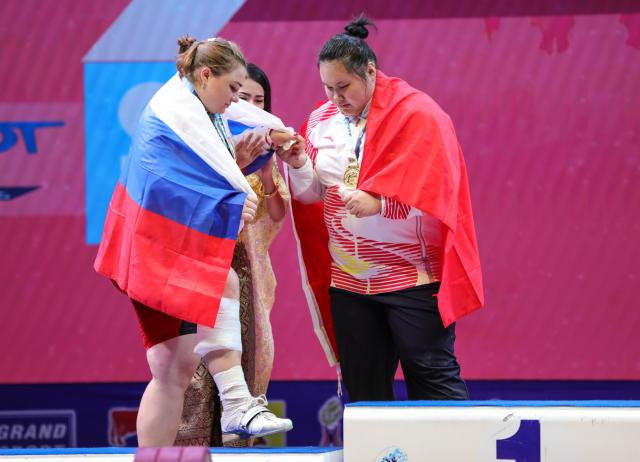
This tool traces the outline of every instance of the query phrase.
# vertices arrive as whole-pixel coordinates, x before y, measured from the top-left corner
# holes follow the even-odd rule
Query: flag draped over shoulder
[[[263,127],[287,132],[293,135],[293,129],[286,127],[279,118],[245,101],[241,100],[234,104],[225,112],[231,134],[236,138],[240,137],[258,127]],[[243,174],[248,175],[255,172],[265,165],[273,155],[273,150],[268,150],[259,156],[249,165],[243,169]]]
[[[152,98],[140,119],[129,153],[129,160],[115,188],[106,217],[103,235],[94,266],[97,272],[111,279],[130,297],[150,307],[187,321],[213,326],[228,274],[246,196],[254,194],[232,156],[214,129],[209,116],[187,82],[175,75]],[[273,123],[268,113],[261,111],[266,124]],[[257,125],[261,115],[255,112],[252,122]]]
[[[374,93],[367,121],[367,135],[357,189],[384,196],[417,208],[435,218],[441,223],[444,238],[441,259],[443,263],[441,285],[438,295],[438,304],[443,324],[447,326],[483,305],[484,300],[480,262],[472,213],[465,163],[450,118],[429,96],[411,87],[402,80],[388,77],[378,70]],[[321,204],[299,204],[292,191],[292,213],[299,246],[301,265],[316,331],[324,348],[330,363],[334,364],[337,354],[327,291],[330,283],[330,256],[328,250],[328,235],[324,226]],[[338,110],[330,103],[326,103],[311,114],[309,120],[318,120],[320,112],[328,114]],[[305,126],[303,134],[307,135]]]

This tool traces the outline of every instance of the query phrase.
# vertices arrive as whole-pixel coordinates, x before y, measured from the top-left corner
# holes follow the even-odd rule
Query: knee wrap
[[[210,352],[220,350],[233,350],[242,352],[241,333],[241,328],[239,316],[239,300],[228,298],[222,298],[214,327],[212,328],[200,325],[197,326],[197,343],[194,349],[194,353],[203,356]]]

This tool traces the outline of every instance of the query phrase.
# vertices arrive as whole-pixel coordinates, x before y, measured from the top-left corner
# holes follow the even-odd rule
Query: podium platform
[[[212,460],[217,462],[343,462],[342,448],[296,447],[286,448],[213,448],[209,450]],[[96,462],[134,462],[136,448],[82,448],[72,449],[67,449],[0,449],[0,460],[28,462],[26,461],[51,462],[71,461]]]
[[[344,448],[297,447],[283,448],[211,448],[210,453],[214,462],[406,462],[411,461],[488,462],[506,461],[519,462],[635,462],[640,461],[640,401],[414,401],[410,402],[366,402],[347,404],[344,414]],[[0,460],[23,461],[46,461],[129,462],[134,460],[135,448],[82,448],[78,449],[0,449]]]
[[[601,462],[605,461],[628,462],[640,462],[640,401],[474,401],[462,402],[440,401],[413,401],[409,402],[363,402],[346,405],[344,416],[344,458],[345,462],[412,461],[433,461],[490,462],[505,460],[519,462]]]

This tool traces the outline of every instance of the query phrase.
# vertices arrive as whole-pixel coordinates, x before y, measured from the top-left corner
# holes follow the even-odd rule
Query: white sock
[[[243,371],[240,364],[231,368],[213,375],[213,378],[219,391],[220,399],[224,412],[230,412],[248,402],[252,397],[248,389],[245,379]]]

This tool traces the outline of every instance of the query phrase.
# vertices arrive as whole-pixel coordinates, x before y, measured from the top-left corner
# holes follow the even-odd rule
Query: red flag
[[[464,159],[450,118],[429,96],[413,88],[400,79],[388,77],[378,70],[375,89],[367,121],[367,135],[357,189],[378,194],[417,208],[440,221],[444,238],[442,252],[442,279],[438,299],[443,324],[447,326],[483,305],[483,291],[481,270]],[[328,251],[328,236],[323,220],[321,204],[304,205],[296,201],[293,194],[292,207],[295,229],[298,238],[303,273],[313,316],[319,318],[316,330],[324,347],[330,362],[335,363],[332,353],[336,352],[328,295],[331,258]],[[306,136],[311,124],[322,117],[320,113],[335,114],[336,108],[328,102],[312,113],[302,132]]]

